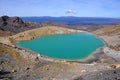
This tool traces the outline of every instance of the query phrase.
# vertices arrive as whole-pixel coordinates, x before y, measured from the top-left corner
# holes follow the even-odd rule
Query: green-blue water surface
[[[62,59],[72,60],[83,59],[88,57],[97,49],[104,46],[104,42],[95,35],[90,33],[76,33],[72,34],[61,34],[49,35],[43,36],[39,38],[32,40],[18,42],[17,45],[24,48],[28,49],[35,52],[39,53],[48,57]]]

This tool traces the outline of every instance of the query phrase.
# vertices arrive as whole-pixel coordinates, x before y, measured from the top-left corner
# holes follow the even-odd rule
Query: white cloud
[[[67,14],[76,14],[76,11],[72,10],[73,9],[69,9],[64,12]]]

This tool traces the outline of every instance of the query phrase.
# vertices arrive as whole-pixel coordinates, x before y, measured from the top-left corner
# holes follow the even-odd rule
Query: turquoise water
[[[32,40],[25,41],[19,42],[18,41],[17,45],[30,50],[41,54],[52,58],[64,59],[71,60],[82,59],[86,58],[92,54],[97,49],[103,46],[104,46],[104,42],[100,39],[94,35],[89,33],[75,33],[73,34],[59,34],[51,35],[43,36],[39,38]]]

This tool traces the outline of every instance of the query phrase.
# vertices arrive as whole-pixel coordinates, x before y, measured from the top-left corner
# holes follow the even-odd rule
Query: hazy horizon
[[[13,16],[5,15],[1,15],[0,17],[4,16],[13,17],[22,17],[20,18],[25,17],[51,17],[58,18],[63,17],[67,17],[71,18],[69,17],[73,18],[71,17],[78,18],[104,18],[108,19],[106,18],[113,19],[120,19],[120,17],[88,17],[90,16],[86,17],[88,16],[83,17],[79,16]]]
[[[46,16],[57,17],[66,16],[83,17],[98,17],[105,18],[103,17],[108,18],[120,18],[120,8],[119,10],[120,1],[118,0],[28,0],[30,1],[24,0],[1,0],[0,3],[0,16],[6,15],[11,16],[29,17],[33,16],[37,17]]]

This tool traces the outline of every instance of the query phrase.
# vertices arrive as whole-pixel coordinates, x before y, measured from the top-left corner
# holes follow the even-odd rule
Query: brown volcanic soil
[[[110,78],[113,80],[116,78],[119,79],[119,71],[114,72],[113,69],[116,69],[115,67],[113,68],[112,65],[114,64],[109,64],[106,62],[107,63],[101,62],[86,63],[72,62],[53,62],[42,60],[39,61],[36,57],[36,59],[32,59],[30,60],[26,58],[25,59],[17,58],[20,57],[18,54],[19,52],[16,51],[18,48],[14,49],[14,48],[3,44],[1,44],[2,47],[0,51],[0,79],[7,80],[81,80],[81,77],[84,80],[89,80],[87,79],[93,80],[91,79],[98,80],[102,79],[105,80],[107,75],[108,78],[107,79],[111,79]],[[13,55],[17,55],[16,57],[11,56]],[[120,67],[116,68],[119,70]],[[103,77],[101,78],[99,77],[102,76],[103,74]],[[108,59],[111,60],[113,59]],[[104,74],[106,75],[105,77]],[[96,76],[93,76],[94,75]]]
[[[97,30],[92,33],[94,33],[104,40],[110,48],[114,49],[119,51],[120,49],[120,25],[114,25],[116,26],[102,28]]]
[[[40,37],[46,35],[58,34],[62,34],[65,33],[66,34],[71,33],[84,32],[86,31],[75,30],[73,29],[66,28],[55,26],[46,26],[44,27],[43,27],[35,29],[25,31],[17,34],[10,37],[11,38],[17,41],[28,40],[32,40],[32,39]]]

